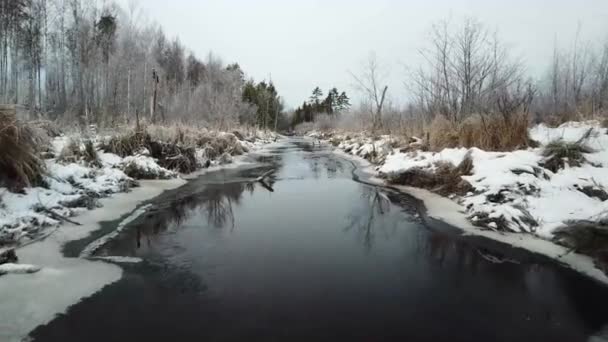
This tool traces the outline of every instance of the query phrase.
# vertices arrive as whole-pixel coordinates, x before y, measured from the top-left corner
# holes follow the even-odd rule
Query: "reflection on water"
[[[268,177],[265,184],[254,181],[219,184],[208,184],[199,192],[184,194],[161,203],[150,210],[142,217],[134,222],[130,228],[122,235],[131,236],[136,240],[135,247],[139,249],[144,244],[150,248],[154,236],[177,229],[195,215],[204,217],[208,226],[220,229],[234,229],[236,221],[234,207],[240,204],[245,193],[251,195],[256,191],[267,192],[266,186],[272,186],[275,182],[274,177]],[[110,243],[110,247],[123,244],[124,238],[120,238]]]
[[[348,232],[355,231],[361,240],[364,247],[367,251],[371,250],[377,233],[381,233],[384,238],[390,238],[391,232],[394,233],[398,223],[397,221],[389,222],[385,222],[384,217],[391,209],[391,202],[387,195],[378,188],[369,186],[362,185],[359,187],[361,192],[360,197],[361,200],[351,213],[347,216],[348,223],[344,230]]]

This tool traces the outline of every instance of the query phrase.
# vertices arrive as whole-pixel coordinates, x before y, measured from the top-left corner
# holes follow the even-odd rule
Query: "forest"
[[[281,121],[283,103],[271,81],[256,82],[248,78],[237,62],[226,65],[210,52],[203,60],[181,43],[178,37],[167,37],[161,26],[147,21],[141,8],[134,2],[125,9],[113,3],[73,0],[1,0],[0,8],[0,103],[22,105],[29,120],[40,119],[58,121],[68,124],[111,126],[118,124],[133,124],[138,118],[153,123],[192,123],[224,129],[237,125],[264,125],[273,129]]]

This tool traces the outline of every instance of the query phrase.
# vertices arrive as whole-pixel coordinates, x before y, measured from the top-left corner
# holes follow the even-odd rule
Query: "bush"
[[[564,168],[566,164],[576,167],[581,166],[586,160],[584,154],[594,152],[592,148],[585,144],[583,140],[580,140],[576,142],[567,142],[561,139],[559,139],[551,142],[545,146],[542,153],[545,159],[542,163],[542,166],[554,172]]]
[[[42,176],[45,171],[45,165],[43,161],[40,157],[40,150],[42,146],[47,146],[48,144],[34,129],[16,119],[14,115],[5,113],[0,113],[0,186],[5,186],[12,190],[19,191],[28,186],[37,185],[42,183]]]
[[[76,162],[82,160],[90,166],[101,167],[101,164],[95,145],[92,140],[88,139],[83,142],[77,138],[72,138],[69,142],[63,149],[60,154],[57,160],[64,162]]]
[[[30,126],[40,130],[44,132],[47,136],[52,138],[57,137],[58,137],[62,134],[60,127],[55,122],[46,120],[36,120],[38,121],[33,121],[28,123]]]
[[[124,158],[128,156],[134,155],[141,150],[146,147],[147,134],[140,132],[133,131],[118,135],[113,136],[107,141],[103,142],[100,147],[104,152],[111,153],[118,155]]]
[[[457,127],[444,117],[445,116],[438,115],[432,122],[429,129],[429,142],[431,149],[436,150],[440,150],[446,148],[451,148],[459,146],[459,140],[458,131]]]
[[[464,195],[473,189],[470,183],[462,179],[462,176],[471,175],[473,170],[473,162],[469,153],[457,167],[452,164],[447,162],[439,162],[435,164],[436,168],[435,171],[428,170],[416,167],[396,175],[390,176],[389,181],[390,183],[410,186],[427,189],[441,195],[446,196],[454,194],[459,195]]]
[[[134,179],[168,179],[172,178],[176,175],[165,168],[161,167],[150,157],[138,156],[133,156],[125,158],[124,163],[123,172],[128,176]]]
[[[244,149],[236,135],[231,133],[223,133],[219,134],[210,132],[205,129],[198,129],[185,126],[174,125],[169,127],[157,126],[149,126],[139,132],[131,131],[113,137],[101,144],[101,149],[107,152],[116,154],[122,157],[135,155],[145,148],[150,152],[151,157],[157,159],[160,166],[167,169],[178,171],[182,173],[191,173],[197,169],[196,149],[200,147],[203,151],[202,156],[208,159],[215,159],[226,153],[230,155],[239,155],[244,153]]]

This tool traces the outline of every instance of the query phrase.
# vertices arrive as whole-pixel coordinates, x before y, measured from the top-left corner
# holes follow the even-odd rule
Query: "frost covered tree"
[[[105,125],[128,124],[134,122],[136,117],[157,122],[189,122],[226,127],[236,124],[254,124],[261,114],[255,104],[244,100],[245,74],[236,63],[225,67],[219,59],[211,56],[203,61],[181,43],[178,37],[167,37],[158,25],[149,22],[134,2],[125,9],[111,1],[95,2],[80,0],[0,0],[0,102],[24,105],[31,113],[30,117],[41,117],[84,126],[90,123]],[[277,100],[266,107],[264,117],[277,106]]]

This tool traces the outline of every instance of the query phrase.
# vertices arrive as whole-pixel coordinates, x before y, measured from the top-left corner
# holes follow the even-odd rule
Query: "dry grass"
[[[429,128],[429,143],[432,150],[440,150],[445,148],[464,147],[468,148],[475,147],[489,151],[509,151],[528,147],[534,145],[528,134],[528,119],[526,115],[517,115],[509,120],[499,116],[490,116],[472,115],[461,123],[455,124],[451,122],[442,116],[438,116],[434,119]]]
[[[40,156],[40,150],[42,146],[48,146],[48,142],[33,128],[17,120],[14,115],[4,113],[0,113],[0,186],[5,186],[12,190],[19,191],[25,187],[40,184],[45,170],[45,165]]]
[[[113,153],[118,155],[124,158],[128,156],[134,155],[141,150],[146,147],[146,138],[147,134],[143,132],[137,132],[135,130],[128,132],[124,133],[113,136],[108,140],[101,143],[100,147],[104,152]]]
[[[584,140],[580,140],[576,142],[569,142],[559,139],[560,140],[555,140],[546,145],[543,150],[543,155],[545,159],[542,163],[543,167],[554,172],[564,168],[566,164],[576,167],[580,166],[587,161],[584,154],[594,152],[592,148],[585,144]]]
[[[554,241],[563,245],[575,251],[587,254],[593,255],[598,252],[604,252],[608,251],[608,220],[604,219],[597,221],[589,221],[585,220],[577,221],[572,221],[566,222],[565,226],[559,228],[553,233],[555,234]]]
[[[443,116],[437,116],[431,123],[429,129],[429,142],[431,149],[436,150],[440,150],[444,148],[451,148],[458,147],[460,143],[459,133],[457,127]]]
[[[35,128],[43,131],[48,137],[52,137],[52,138],[60,136],[62,133],[62,131],[56,122],[51,121],[47,120],[35,120],[37,121],[32,121],[28,122],[28,125]]]
[[[62,162],[76,162],[81,160],[85,162],[87,165],[95,167],[101,167],[101,163],[96,149],[94,144],[92,140],[88,139],[83,141],[78,138],[71,138],[68,144],[64,147],[59,156],[58,160]]]
[[[413,168],[389,178],[390,183],[410,186],[427,189],[441,195],[446,196],[454,194],[459,195],[463,195],[472,190],[472,186],[466,181],[462,179],[462,176],[471,175],[473,170],[473,161],[470,155],[467,155],[457,167],[447,162],[440,162],[435,164],[436,168],[434,172],[432,171],[420,168]]]

